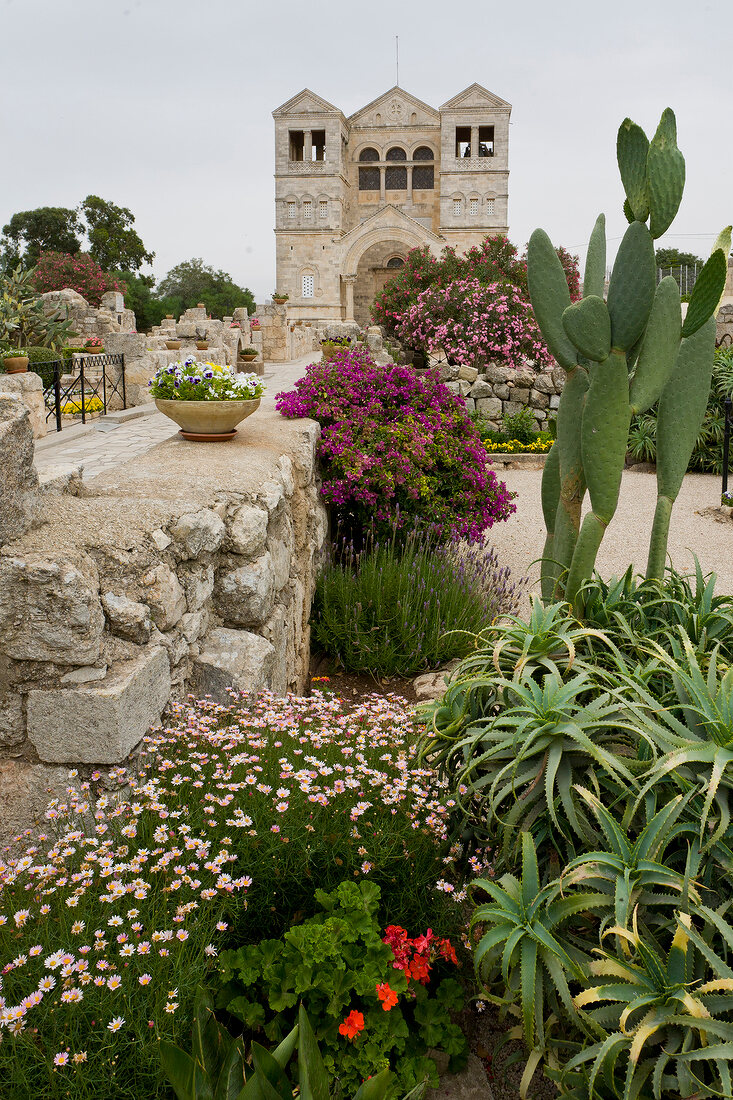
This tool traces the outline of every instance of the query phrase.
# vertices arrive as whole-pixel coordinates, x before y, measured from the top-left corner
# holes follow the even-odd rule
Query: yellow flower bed
[[[82,404],[80,399],[70,401],[61,406],[61,414],[68,415],[80,414],[82,411]],[[85,399],[84,404],[84,412],[87,413],[101,411],[105,408],[102,400],[96,397]]]
[[[525,444],[518,440],[514,439],[497,443],[485,441],[484,445],[489,452],[494,453],[546,453],[551,449],[553,441],[551,439],[547,440],[537,440],[529,444]]]

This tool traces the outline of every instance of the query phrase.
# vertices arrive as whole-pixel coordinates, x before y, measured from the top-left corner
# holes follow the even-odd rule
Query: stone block
[[[39,506],[38,479],[34,464],[34,443],[32,427],[28,411],[16,395],[0,394],[0,546],[20,537],[36,522]]]
[[[523,406],[525,406],[529,403],[530,395],[530,390],[526,388],[516,386],[511,389],[511,396],[510,400]]]
[[[60,677],[60,684],[81,684],[95,682],[104,679],[107,673],[107,665],[104,664],[99,667],[95,666],[84,666],[76,668]]]
[[[530,392],[529,405],[536,409],[545,409],[549,407],[549,396],[546,392],[542,392],[537,390],[531,390]]]
[[[458,375],[459,379],[473,383],[476,381],[479,373],[477,368],[467,365],[461,365]]]
[[[64,493],[74,496],[79,496],[82,488],[82,478],[83,464],[60,463],[46,466],[39,475],[39,490],[45,494],[57,494]]]
[[[504,401],[511,399],[512,390],[508,384],[497,383],[494,387],[494,395]]]
[[[145,604],[134,601],[125,596],[120,596],[110,592],[102,594],[102,603],[112,634],[140,645],[145,645],[149,641],[152,628],[151,613],[149,607]]]
[[[515,386],[522,388],[531,389],[534,385],[536,377],[536,373],[534,370],[526,368],[521,368],[515,371],[513,379]]]
[[[553,394],[555,391],[555,384],[551,374],[541,373],[536,375],[534,382],[534,389],[545,394]]]
[[[246,626],[261,626],[270,616],[274,607],[275,585],[275,575],[272,557],[268,551],[256,560],[231,571],[222,573],[217,579],[214,590],[216,609],[224,620]]]
[[[526,407],[526,403],[515,401],[508,401],[504,403],[503,410],[503,414],[506,416],[512,416],[523,411]]]
[[[59,664],[82,665],[95,663],[101,652],[104,615],[99,598],[99,575],[95,563],[85,553],[45,555],[37,552],[18,557],[0,558],[0,652],[16,660],[50,661]]]
[[[42,761],[52,763],[115,764],[125,759],[151,726],[158,723],[170,694],[170,671],[168,658],[163,648],[155,647],[134,660],[122,663],[100,683],[71,689],[31,690],[28,696],[28,736]]]
[[[502,402],[497,398],[490,398],[476,399],[476,411],[484,417],[495,418],[501,417],[502,413]]]
[[[272,559],[274,577],[275,591],[279,592],[287,583],[290,577],[294,550],[294,535],[292,523],[285,513],[271,521],[268,533],[267,547]]]
[[[550,396],[550,401],[549,405],[550,409],[557,410],[559,406],[561,398],[559,394],[554,394]]]
[[[24,373],[14,374],[0,374],[0,393],[5,393],[17,397],[28,411],[34,439],[43,438],[47,433],[46,411],[43,394],[43,383],[39,375],[31,370]]]
[[[566,381],[566,373],[564,369],[558,366],[551,371],[556,393],[561,393]]]
[[[264,550],[268,523],[268,513],[261,508],[249,505],[242,505],[235,513],[230,527],[229,539],[232,551],[247,557],[258,556]]]
[[[209,695],[217,702],[225,705],[232,700],[226,689],[233,687],[235,691],[256,692],[271,685],[274,670],[275,650],[272,644],[264,638],[246,631],[216,628],[207,635],[203,642],[200,654],[194,662],[188,688],[198,698]]]
[[[48,803],[53,797],[64,799],[69,781],[67,767],[51,767],[14,759],[0,760],[0,843],[6,844],[35,824],[43,820]]]
[[[493,363],[488,363],[483,373],[484,373],[487,380],[492,383],[504,383],[515,376],[515,372],[513,368]]]
[[[220,517],[213,510],[205,508],[195,512],[183,514],[168,530],[174,541],[177,554],[183,559],[197,558],[202,552],[212,553],[219,549],[225,534],[225,527]]]
[[[480,378],[470,387],[470,396],[474,398],[475,400],[489,398],[494,396],[494,391],[492,386],[486,379]]]
[[[22,695],[11,692],[0,694],[0,748],[12,748],[22,744],[26,736]]]
[[[154,624],[162,631],[170,630],[180,619],[187,608],[187,601],[183,590],[176,576],[169,567],[162,563],[145,573],[141,579],[144,601],[148,604]]]
[[[202,608],[212,595],[214,584],[214,570],[211,564],[204,566],[195,566],[182,570],[179,575],[185,590],[188,612],[194,612]]]
[[[465,398],[465,404],[467,412],[474,412],[476,407],[475,400],[469,396]]]

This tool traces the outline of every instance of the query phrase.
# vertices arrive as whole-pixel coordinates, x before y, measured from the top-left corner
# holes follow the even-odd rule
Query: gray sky
[[[679,144],[688,164],[685,197],[672,231],[660,243],[706,256],[718,231],[733,220],[733,138],[730,132],[733,80],[729,48],[731,3],[719,0],[694,5],[687,0],[620,0],[602,5],[586,0],[534,0],[464,4],[433,0],[369,0],[365,3],[225,0],[0,0],[0,165],[0,227],[14,212],[46,205],[75,206],[90,192],[131,209],[146,247],[157,252],[152,272],[160,279],[174,264],[197,255],[253,290],[261,302],[274,288],[273,110],[306,85],[349,115],[395,84],[395,34],[400,36],[400,85],[436,108],[475,80],[512,103],[509,199],[510,238],[522,249],[535,225],[544,227],[555,242],[582,254],[597,212],[605,211],[611,255],[626,226],[614,150],[617,127],[627,114],[652,135],[665,105],[676,110]]]

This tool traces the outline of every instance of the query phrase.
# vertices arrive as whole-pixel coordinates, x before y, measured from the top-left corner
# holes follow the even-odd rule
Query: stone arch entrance
[[[358,262],[354,287],[354,319],[363,327],[371,324],[371,305],[375,297],[382,289],[387,281],[395,276],[403,264],[409,248],[397,241],[387,239],[372,245],[366,249]],[[397,259],[402,263],[396,264]]]
[[[411,249],[427,243],[436,256],[440,250],[437,238],[427,230],[423,236],[417,224],[411,225],[408,219],[404,219],[407,225],[384,224],[370,228],[364,227],[355,239],[350,242],[342,263],[342,284],[345,295],[345,320],[356,320],[362,325],[370,324],[370,307],[375,295],[395,273],[394,267],[387,268],[388,261],[404,260]]]

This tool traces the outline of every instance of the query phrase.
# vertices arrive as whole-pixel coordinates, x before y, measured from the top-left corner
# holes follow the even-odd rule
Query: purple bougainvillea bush
[[[322,430],[319,452],[323,476],[322,493],[328,503],[336,508],[339,518],[350,517],[349,527],[374,523],[378,532],[422,525],[444,540],[458,537],[477,538],[498,520],[505,520],[516,510],[510,493],[489,468],[490,458],[466,412],[464,404],[431,374],[418,377],[409,367],[393,365],[377,366],[365,348],[359,346],[338,352],[330,362],[312,364],[293,391],[276,395],[277,408],[286,417],[311,417],[320,423]]]

